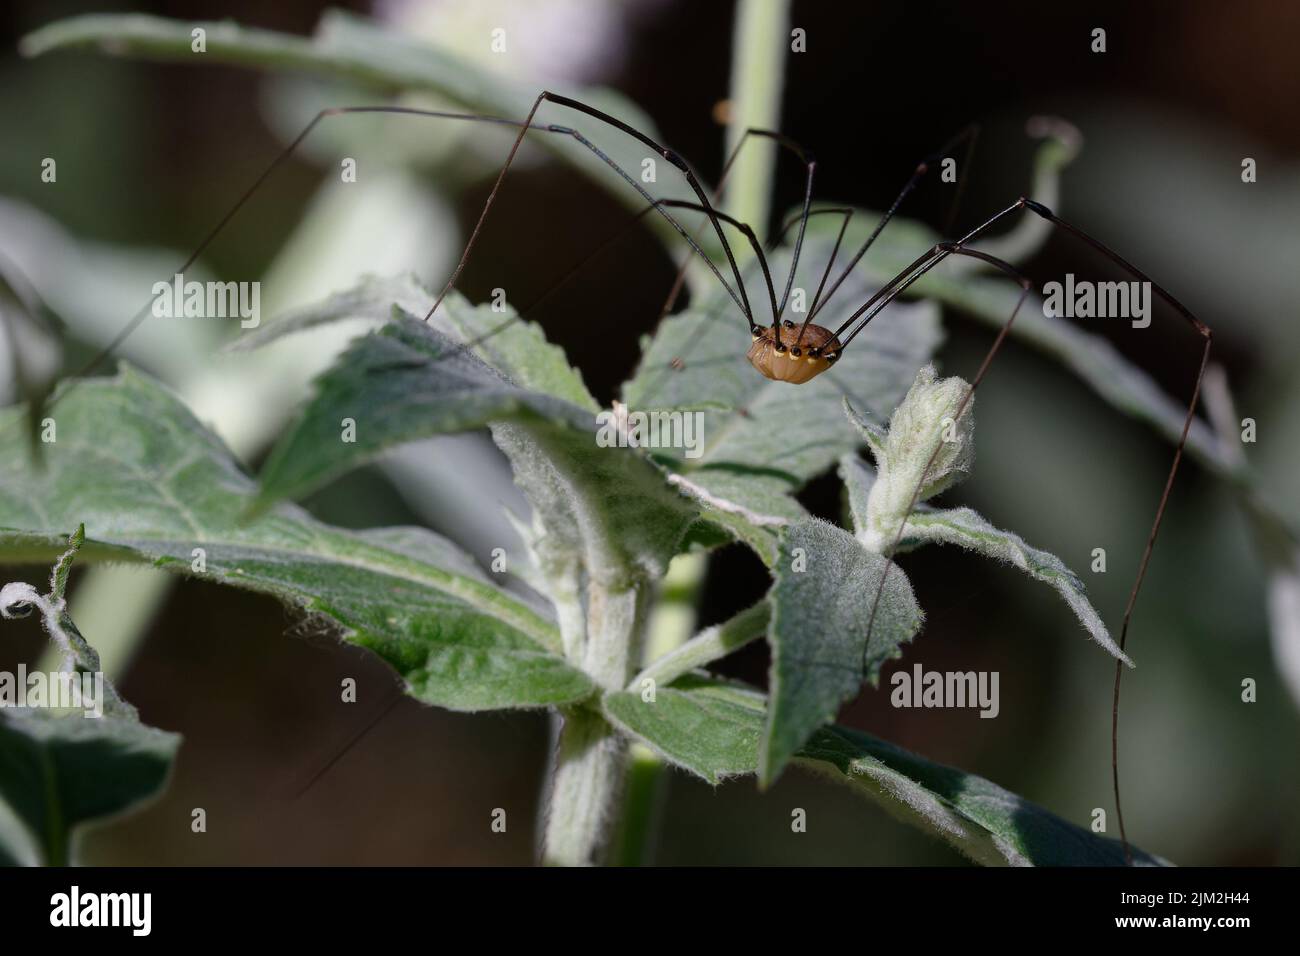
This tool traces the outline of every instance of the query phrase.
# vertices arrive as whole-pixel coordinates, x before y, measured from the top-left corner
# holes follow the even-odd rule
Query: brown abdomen
[[[780,341],[784,350],[778,351],[776,347],[777,339],[769,325],[756,335],[746,357],[758,371],[769,379],[802,385],[833,365],[842,348],[834,334],[822,327],[810,323],[800,334],[801,323],[783,322],[779,328]]]

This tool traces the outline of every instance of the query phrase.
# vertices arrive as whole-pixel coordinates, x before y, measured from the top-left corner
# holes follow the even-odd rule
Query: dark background
[[[1061,211],[1153,272],[1217,329],[1216,348],[1247,412],[1268,408],[1272,486],[1296,509],[1285,375],[1294,356],[1294,276],[1268,262],[1297,221],[1300,6],[1281,3],[795,3],[791,22],[808,32],[808,53],[789,58],[782,130],[817,153],[819,197],[877,209],[887,206],[918,160],[973,120],[983,124],[957,223],[969,226],[1025,191],[1032,151],[1023,122],[1036,112],[1064,116],[1082,128],[1086,148],[1065,179]],[[380,664],[324,635],[307,634],[272,600],[187,581],[174,590],[121,687],[149,722],[185,735],[172,790],[154,808],[93,836],[90,860],[117,863],[526,863],[529,859],[548,739],[542,715],[453,715],[404,700],[301,797],[295,792],[387,702],[394,681]],[[1296,716],[1269,658],[1262,575],[1230,496],[1191,466],[1182,475],[1135,631],[1140,668],[1128,687],[1126,757],[1130,836],[1179,863],[1271,864],[1298,861]],[[79,236],[117,244],[189,247],[282,142],[256,108],[263,75],[242,69],[154,64],[76,52],[22,62],[13,52],[22,33],[67,14],[112,8],[78,3],[12,3],[0,10],[1,192],[31,202]],[[928,669],[1000,669],[1004,715],[896,710],[870,689],[841,719],[929,756],[978,772],[1084,825],[1093,806],[1109,807],[1109,664],[1042,588],[964,554],[934,551],[906,562],[929,618],[922,640]],[[982,397],[981,463],[966,499],[1083,570],[1091,544],[1077,535],[1094,520],[1120,521],[1130,567],[1148,525],[1170,449],[1121,418],[1057,367],[1012,346]],[[957,855],[841,791],[793,774],[764,796],[747,780],[713,791],[677,774],[670,785],[658,862],[953,863]],[[711,182],[720,167],[724,133],[711,116],[728,85],[731,4],[664,0],[631,7],[626,54],[602,81],[631,97]],[[487,263],[508,258],[526,301],[623,220],[622,206],[553,162],[518,174],[460,288],[481,297],[494,285]],[[605,402],[631,370],[674,272],[656,241],[633,237],[612,265],[571,286],[537,316]],[[302,160],[260,202],[259,227],[215,246],[205,260],[218,274],[257,274],[272,258],[323,174]],[[1151,337],[1115,343],[1175,394],[1186,395],[1195,369],[1196,341],[1165,314]],[[316,3],[144,3],[135,9],[188,19],[223,18],[308,34],[321,11]],[[379,475],[366,472],[317,497],[315,511],[342,524],[411,520]],[[700,618],[707,624],[754,600],[767,584],[760,564],[736,547],[715,560]],[[55,145],[91,158],[77,188],[44,192],[29,173]],[[1075,244],[1056,237],[1029,268],[1039,281],[1070,270],[1112,276]],[[942,363],[969,376],[989,334],[954,314]],[[1130,572],[1119,569],[1094,586],[1103,618],[1116,621]],[[0,665],[36,658],[38,635],[7,626]],[[904,210],[937,226],[945,214],[945,195],[931,185]],[[816,480],[803,499],[819,515],[838,516],[838,482]],[[773,209],[784,211],[799,200],[800,170],[782,161]],[[471,224],[490,184],[481,176],[456,193],[460,222]],[[727,666],[735,675],[762,682],[766,652],[752,646]],[[1241,675],[1269,688],[1252,710],[1237,700]],[[337,705],[340,677],[359,677],[361,704]],[[805,836],[789,833],[789,807],[805,806],[813,823]],[[491,808],[507,807],[512,824],[505,836],[488,831]],[[1240,156],[1259,158],[1260,183],[1240,184]],[[1197,164],[1218,150],[1227,158],[1207,186]],[[209,834],[190,834],[189,809],[208,809]],[[1088,51],[1094,26],[1108,30],[1108,53]]]

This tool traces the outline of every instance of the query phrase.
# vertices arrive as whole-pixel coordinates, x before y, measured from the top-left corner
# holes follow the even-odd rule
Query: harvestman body
[[[776,330],[768,327],[753,335],[753,343],[747,353],[747,359],[762,374],[769,379],[795,384],[805,383],[830,367],[837,359],[842,346],[834,333],[820,326],[806,322],[797,327],[790,320],[783,320]]]
[[[1168,292],[1111,249],[1059,217],[1043,205],[1022,197],[955,241],[937,243],[878,290],[834,331],[812,321],[855,267],[923,176],[956,143],[974,138],[968,129],[919,164],[872,232],[827,290],[826,283],[854,210],[842,208],[811,209],[813,177],[816,164],[808,152],[778,132],[747,129],[724,166],[722,182],[741,147],[752,136],[770,138],[799,158],[807,171],[802,213],[779,233],[778,240],[795,221],[799,227],[784,293],[778,301],[764,250],[751,227],[716,209],[684,158],[619,119],[571,98],[545,91],[536,98],[525,120],[389,106],[339,107],[319,112],[254,181],[177,271],[185,273],[278,166],[288,158],[324,118],[346,114],[381,113],[486,123],[518,129],[517,135],[475,225],[456,268],[424,318],[430,319],[459,277],[526,133],[532,131],[568,136],[592,152],[641,195],[648,205],[633,217],[631,225],[652,211],[664,217],[719,281],[747,321],[753,340],[746,357],[757,371],[769,379],[794,385],[805,384],[831,367],[874,316],[947,257],[957,254],[981,260],[1012,277],[1023,288],[1017,303],[983,359],[954,417],[962,417],[1033,286],[1014,266],[968,245],[1009,216],[1026,210],[1069,233],[1151,288],[1192,327],[1204,342],[1198,372],[1172,462],[1123,617],[1118,647],[1124,650],[1128,628],[1194,416],[1211,347],[1211,331]],[[555,124],[535,124],[534,118],[543,101],[574,111],[629,135],[677,168],[699,202],[658,199],[577,129]],[[783,318],[809,217],[826,214],[840,215],[844,220],[806,319],[800,325]],[[753,248],[762,272],[771,312],[771,323],[757,324],[733,251],[723,231],[724,223],[739,231]],[[725,255],[731,282],[669,210],[677,207],[705,214]],[[1112,772],[1117,815],[1126,858],[1131,861],[1120,802],[1118,768],[1118,708],[1122,663],[1117,661],[1112,713]],[[151,313],[147,304],[80,374],[95,370]],[[610,238],[564,276],[543,298],[553,292],[617,237]],[[887,565],[873,602],[869,629],[873,626],[888,570]],[[685,273],[684,265],[663,312],[670,310]],[[923,475],[929,472],[942,447],[938,442]],[[918,485],[908,510],[914,509],[922,489]]]

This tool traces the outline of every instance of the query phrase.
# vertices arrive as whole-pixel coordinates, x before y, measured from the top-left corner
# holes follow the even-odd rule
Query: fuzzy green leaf
[[[672,484],[704,506],[708,522],[726,533],[729,538],[746,543],[769,566],[774,562],[778,551],[779,532],[784,526],[807,517],[807,512],[790,494],[791,484],[781,477],[745,469],[712,468],[696,470],[687,474],[675,473],[668,478]]]
[[[10,582],[0,589],[0,618],[39,610],[42,627],[64,658],[60,674],[69,681],[60,688],[49,676],[44,707],[37,707],[34,697],[24,706],[0,712],[0,854],[14,863],[39,858],[48,864],[65,865],[71,861],[76,830],[83,824],[121,813],[158,793],[165,784],[180,737],[141,725],[135,708],[124,702],[100,668],[99,655],[80,633],[67,611],[65,593],[72,565],[85,542],[84,526],[77,526],[51,570],[49,591],[42,595],[25,582]],[[0,675],[4,697],[11,708],[24,690],[10,675]],[[74,708],[71,715],[49,708],[61,708],[66,704]],[[34,853],[23,852],[29,842]]]
[[[800,753],[800,764],[848,784],[902,821],[936,834],[970,859],[984,865],[1043,866],[1124,866],[1122,844],[1069,822],[979,776],[933,762],[861,732],[835,726],[818,733]],[[1167,865],[1165,861],[1131,846],[1136,865]]]
[[[769,595],[774,611],[768,635],[773,654],[769,683],[772,699],[759,766],[760,779],[766,784],[776,779],[790,759],[818,728],[833,720],[841,705],[858,694],[864,679],[876,683],[882,663],[901,654],[901,645],[914,637],[924,619],[903,571],[880,555],[865,549],[848,532],[813,518],[791,526],[784,537],[774,571],[775,582]],[[881,596],[872,620],[872,609],[878,592]]]
[[[578,370],[570,366],[561,348],[548,342],[539,324],[521,320],[510,306],[500,313],[485,305],[475,307],[453,290],[444,300],[431,320],[434,328],[455,340],[470,346],[474,354],[524,388],[557,397],[594,412],[599,407],[589,393]],[[233,349],[241,351],[259,347],[284,336],[346,319],[363,319],[382,325],[394,319],[397,310],[423,319],[437,298],[411,274],[386,277],[367,276],[351,289],[336,293],[319,302],[291,312],[237,339]]]
[[[861,732],[834,725],[817,731],[795,756],[795,764],[847,785],[905,823],[938,836],[975,862],[987,865],[1124,865],[1121,844],[1075,825],[981,777],[938,764]],[[602,704],[609,720],[675,764],[715,785],[728,777],[756,772],[764,729],[765,696],[750,688],[691,675],[658,689],[653,703],[630,691],[606,695]],[[1165,862],[1133,848],[1135,863],[1157,866]]]
[[[995,527],[969,507],[913,513],[908,519],[904,532],[904,539],[917,543],[930,542],[955,544],[990,558],[1011,564],[1035,579],[1048,584],[1058,592],[1094,640],[1113,656],[1131,666],[1132,662],[1113,641],[1104,623],[1086,597],[1086,590],[1078,577],[1056,556],[1028,545],[1017,535]]]
[[[672,686],[656,688],[654,701],[645,700],[638,689],[607,694],[603,699],[603,711],[613,724],[636,736],[672,762],[716,785],[726,777],[754,772],[762,730],[763,695],[702,677],[689,675],[679,678]]]
[[[661,470],[636,449],[599,446],[597,420],[591,411],[554,397],[515,386],[460,345],[409,314],[354,343],[334,367],[317,381],[317,396],[273,452],[263,472],[263,501],[298,495],[398,444],[424,437],[493,424],[494,438],[512,460],[516,477],[550,535],[550,547],[563,545],[570,557],[583,552],[591,567],[610,569],[640,567],[659,575],[698,513],[689,500],[671,488]],[[340,423],[346,418],[356,422],[355,442],[340,441]]]
[[[79,713],[60,717],[48,710],[22,709],[0,711],[0,797],[26,827],[44,863],[65,866],[71,861],[76,831],[88,823],[105,821],[149,801],[165,787],[180,737],[129,719],[109,716],[89,720]],[[20,847],[8,847],[9,854],[18,859],[24,857]]]
[[[869,494],[876,477],[874,469],[857,454],[847,454],[841,458],[838,474],[845,486],[849,514],[854,528],[859,529],[865,526],[867,519]]]
[[[70,537],[67,549],[56,561],[51,572],[49,598],[54,601],[59,601],[65,598],[68,579],[74,562],[78,553],[85,542],[85,531],[84,524],[79,524]]]
[[[897,552],[909,551],[928,543],[955,544],[985,556],[1014,565],[1035,579],[1051,585],[1061,595],[1090,636],[1112,655],[1132,666],[1132,662],[1116,645],[1103,622],[1086,597],[1086,590],[1078,577],[1056,556],[1028,545],[1014,533],[997,529],[970,508],[938,509],[924,502],[915,505],[898,538]],[[869,546],[880,537],[878,529],[873,528],[870,511],[872,491],[878,474],[855,455],[846,455],[841,461],[839,474],[845,482],[856,535],[863,544]],[[868,438],[878,461],[890,461],[890,436],[860,418],[846,402],[848,417]],[[897,531],[888,535],[891,543]]]
[[[546,395],[519,388],[457,343],[408,313],[374,333],[359,338],[316,383],[316,395],[306,411],[275,447],[262,472],[263,500],[268,502],[303,496],[388,449],[419,438],[480,428],[495,420],[550,421],[558,428],[582,434],[594,449],[596,424],[592,413]]]
[[[411,693],[427,703],[463,710],[556,704],[580,699],[591,693],[591,681],[555,654],[561,643],[555,624],[494,583],[450,543],[422,529],[384,529],[358,533],[332,528],[290,504],[277,507],[251,521],[246,520],[257,490],[217,438],[194,419],[174,395],[128,367],[113,380],[84,380],[56,399],[57,441],[47,446],[45,470],[35,470],[23,454],[0,459],[0,530],[0,556],[9,562],[56,556],[64,550],[66,530],[84,521],[89,534],[83,557],[150,561],[161,567],[273,595],[339,626],[349,640],[378,653],[406,679]],[[16,448],[23,428],[20,408],[0,413],[0,446]]]

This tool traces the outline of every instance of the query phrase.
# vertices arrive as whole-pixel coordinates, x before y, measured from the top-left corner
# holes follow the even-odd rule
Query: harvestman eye
[[[756,373],[778,382],[800,387],[829,371],[872,319],[928,272],[954,254],[980,260],[1013,278],[1023,288],[1016,304],[985,355],[955,416],[960,417],[984,378],[1033,286],[1012,264],[969,246],[990,229],[1017,214],[1028,212],[1082,241],[1122,270],[1145,283],[1192,327],[1203,343],[1199,367],[1163,493],[1124,610],[1118,647],[1125,649],[1128,629],[1194,416],[1211,347],[1211,331],[1180,302],[1116,252],[1031,199],[1021,197],[955,240],[937,244],[883,285],[834,330],[814,322],[925,175],[960,143],[973,144],[976,129],[968,128],[920,162],[866,240],[827,286],[853,211],[842,207],[811,209],[816,162],[806,149],[778,132],[748,128],[725,163],[719,185],[712,198],[682,156],[619,119],[575,99],[543,91],[524,120],[391,106],[333,108],[322,111],[279,153],[177,271],[185,273],[271,175],[325,118],[370,113],[491,124],[519,130],[454,270],[424,319],[429,320],[460,277],[525,136],[530,132],[571,138],[620,175],[647,203],[621,232],[603,242],[538,299],[488,335],[523,317],[651,211],[664,218],[722,286],[752,335],[746,358]],[[751,227],[717,210],[715,203],[739,150],[755,137],[768,138],[797,157],[805,168],[805,188],[801,211],[779,230],[771,248],[778,245],[792,226],[798,227],[783,293],[778,298],[766,252]],[[697,200],[658,199],[587,136],[572,127],[534,121],[544,101],[579,114],[633,138],[676,167]],[[806,317],[800,323],[784,317],[810,217],[836,214],[843,220]],[[739,232],[754,252],[766,293],[768,314],[756,317],[724,225]],[[1118,703],[1123,664],[1117,661],[1112,716],[1112,774],[1120,833],[1127,859],[1131,859],[1119,798],[1118,751]],[[81,378],[98,368],[151,313],[147,304],[80,373]],[[699,245],[700,230],[712,227],[726,262],[719,267]],[[676,208],[704,214],[708,220],[693,235],[672,212]],[[669,313],[681,288],[686,268],[683,264],[660,315]],[[888,568],[873,599],[869,629],[873,629]],[[685,369],[687,358],[676,357],[668,368]],[[907,510],[914,510],[922,490],[918,484]]]

